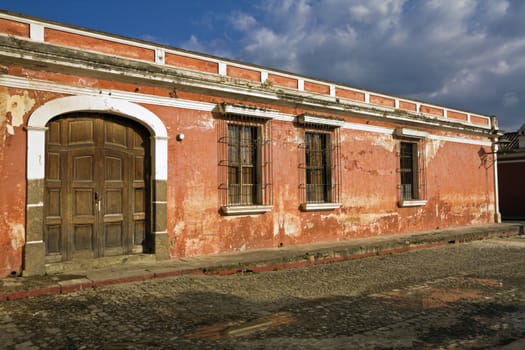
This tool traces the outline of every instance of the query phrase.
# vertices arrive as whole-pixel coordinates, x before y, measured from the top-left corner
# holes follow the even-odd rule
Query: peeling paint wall
[[[16,129],[21,127],[24,121],[24,117],[32,108],[35,104],[35,100],[29,97],[28,91],[24,91],[22,95],[9,95],[9,94],[6,88],[0,88],[0,123],[5,125],[4,141],[7,135],[15,135]]]
[[[74,72],[50,66],[46,69],[37,69],[35,64],[19,65],[15,63],[0,65],[0,76],[16,80],[17,84],[0,89],[0,278],[21,271],[27,226],[26,219],[26,162],[27,142],[24,128],[31,113],[49,101],[68,95],[109,96],[141,106],[160,119],[168,131],[167,180],[167,211],[166,215],[169,255],[173,258],[317,242],[346,240],[360,237],[375,236],[494,222],[494,169],[479,155],[489,151],[486,145],[489,139],[470,124],[470,133],[461,131],[468,126],[445,128],[420,122],[425,116],[418,115],[417,123],[406,123],[404,119],[370,118],[355,111],[327,108],[327,99],[310,104],[306,96],[293,97],[296,91],[278,92],[273,100],[262,95],[250,95],[252,89],[271,89],[271,85],[257,86],[255,80],[262,78],[255,69],[229,69],[226,73],[235,75],[237,80],[220,80],[229,90],[213,90],[204,84],[206,76],[194,74],[187,87],[178,75],[170,76],[177,84],[166,79],[159,83],[144,77],[137,79],[105,70],[96,71],[97,64]],[[272,184],[273,208],[262,214],[225,216],[220,212],[218,134],[218,124],[213,108],[223,102],[270,109],[284,116],[271,121]],[[304,131],[292,118],[302,112],[347,122],[340,129],[341,207],[333,210],[302,211],[300,207],[304,189],[300,186],[303,169],[304,149],[300,147]],[[411,207],[399,207],[399,141],[392,130],[409,127],[429,136],[422,141],[425,164],[426,204]],[[399,105],[410,111],[416,111],[417,105],[384,96],[372,95],[371,99],[377,108]],[[314,94],[329,94],[332,89],[326,84],[302,81],[304,89]],[[221,69],[222,65],[210,66],[208,61],[196,59],[183,63],[193,69]],[[281,86],[298,89],[298,81],[278,79],[270,73],[267,80]],[[139,50],[129,54],[138,60],[155,59],[153,51]],[[54,42],[71,45],[74,37],[55,31]],[[335,88],[336,92],[350,95],[365,104],[365,93]],[[445,109],[422,105],[424,111],[443,116]],[[95,43],[101,52],[111,52],[106,41],[99,40]],[[468,115],[448,112],[450,117],[470,123]],[[136,74],[145,65],[127,62]],[[488,118],[471,118],[486,129]],[[186,135],[183,141],[176,139],[178,134]],[[107,58],[108,67],[116,58]],[[17,83],[28,87],[22,90]],[[167,73],[156,70],[159,75]]]
[[[215,119],[210,112],[155,105],[144,105],[163,121],[170,136],[168,143],[168,210],[167,219],[170,253],[172,258],[314,242],[331,241],[474,224],[490,223],[494,214],[492,169],[483,166],[478,153],[481,146],[430,139],[425,141],[424,153],[426,162],[427,204],[421,207],[401,208],[397,206],[399,175],[397,171],[396,140],[391,134],[341,129],[342,207],[332,211],[304,212],[299,209],[301,195],[299,183],[300,164],[302,157],[300,146],[302,131],[294,123],[277,120],[273,122],[272,148],[273,156],[273,208],[269,213],[254,215],[224,216],[219,212],[217,134]],[[6,252],[0,259],[0,274],[6,276],[13,271],[20,273],[25,232],[25,134],[22,128],[31,111],[54,96],[44,93],[2,89],[0,109],[2,147],[0,151],[2,186],[0,205],[2,216],[0,229],[8,234],[0,234],[0,247]],[[199,101],[215,103],[224,99],[199,94]],[[107,86],[108,82],[91,80],[90,87]],[[304,110],[283,108],[285,112],[300,113]],[[49,74],[50,79],[60,81],[62,75]],[[181,133],[185,135],[184,141],[177,141],[175,136]],[[379,127],[396,128],[394,124],[378,124]],[[182,92],[178,95],[190,98],[196,95]],[[350,114],[348,119],[354,123],[360,120]],[[135,91],[147,90],[147,87],[136,86]],[[159,88],[156,93],[163,95],[169,93]],[[232,103],[254,103],[228,99]],[[90,79],[87,77],[78,77],[77,82]],[[65,81],[69,83],[74,79],[69,77]],[[131,89],[120,83],[121,88]]]
[[[0,276],[17,275],[22,271],[22,255],[25,238],[25,190],[26,186],[25,175],[25,133],[22,127],[31,110],[35,105],[36,99],[30,96],[29,91],[9,90],[4,87],[0,87],[0,253]]]

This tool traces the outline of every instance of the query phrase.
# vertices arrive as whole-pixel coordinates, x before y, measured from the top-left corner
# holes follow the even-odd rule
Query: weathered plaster
[[[0,88],[0,125],[5,124],[6,134],[4,134],[4,138],[8,135],[15,135],[16,129],[22,126],[24,122],[24,116],[32,109],[36,102],[33,98],[30,97],[28,91],[24,91],[23,95],[10,95],[7,88]]]

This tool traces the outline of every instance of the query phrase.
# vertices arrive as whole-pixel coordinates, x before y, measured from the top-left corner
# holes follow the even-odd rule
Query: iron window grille
[[[304,142],[300,144],[300,158],[302,161],[299,166],[300,186],[301,208],[304,210],[312,210],[335,209],[340,207],[341,198],[340,147],[340,136],[339,127],[342,123],[325,118],[315,117],[308,119],[303,117],[298,119],[303,128],[304,132]]]
[[[399,192],[399,200],[400,206],[405,206],[424,205],[426,202],[426,184],[424,150],[424,142],[421,140],[414,141],[402,140],[399,143],[398,157],[399,155],[399,167],[398,171],[400,175]]]
[[[264,212],[270,210],[273,203],[272,188],[271,119],[266,119],[248,116],[229,114],[223,114],[218,121],[219,179],[219,192],[221,211],[226,214],[232,214]]]

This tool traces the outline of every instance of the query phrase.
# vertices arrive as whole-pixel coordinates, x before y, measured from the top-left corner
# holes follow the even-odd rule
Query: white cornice
[[[342,120],[333,119],[322,117],[309,115],[305,114],[297,115],[297,119],[298,123],[303,124],[313,124],[333,127],[336,128],[340,127],[344,125],[344,121]]]
[[[43,81],[10,76],[4,75],[0,75],[0,85],[15,88],[46,91],[63,94],[72,95],[84,95],[93,96],[106,95],[116,99],[125,100],[131,102],[164,106],[211,112],[217,104],[187,100],[175,98],[161,97],[153,95],[142,94],[115,90],[97,89],[82,87],[78,87]]]
[[[114,90],[100,89],[73,86],[39,80],[0,74],[0,86],[30,90],[45,91],[68,95],[79,95],[96,96],[103,95],[118,99],[136,103],[155,105],[202,111],[211,112],[216,108],[217,104],[213,103],[202,102],[166,97]],[[344,122],[341,128],[351,130],[368,132],[387,135],[391,135],[395,129],[391,128],[351,122]],[[428,134],[428,138],[432,140],[486,146],[491,146],[491,142],[472,138],[460,137],[452,137]],[[288,122],[295,122],[295,115],[272,111],[272,119]],[[358,113],[363,115],[378,116],[383,114],[357,109],[355,111],[343,108],[338,110]]]
[[[396,128],[394,132],[395,135],[400,137],[404,137],[420,139],[428,138],[429,134],[430,133],[418,130],[406,128]]]
[[[224,114],[231,114],[238,115],[249,116],[268,119],[273,119],[280,114],[278,111],[270,109],[262,108],[255,106],[249,106],[233,104],[221,103],[217,105],[218,112]]]

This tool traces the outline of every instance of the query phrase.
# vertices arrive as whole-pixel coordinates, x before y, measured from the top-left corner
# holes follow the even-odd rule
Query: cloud
[[[525,2],[517,0],[312,0],[269,0],[249,9],[231,12],[229,25],[239,36],[238,45],[231,54],[234,58],[261,65],[352,85],[386,93],[409,97],[483,114],[500,116],[500,126],[522,125],[521,119],[525,104],[517,97],[525,94],[525,84],[520,83],[525,73],[525,28],[522,23],[525,16]]]
[[[248,14],[242,12],[236,11],[229,17],[229,21],[235,29],[243,31],[245,31],[249,30],[257,25],[257,20],[252,16]]]
[[[503,95],[503,105],[507,107],[510,107],[515,105],[519,103],[519,98],[516,92],[508,92]]]

